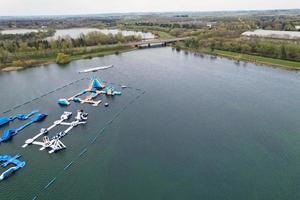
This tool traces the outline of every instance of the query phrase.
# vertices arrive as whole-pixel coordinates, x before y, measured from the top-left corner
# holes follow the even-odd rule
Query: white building
[[[250,31],[249,31],[242,33],[242,36],[251,37],[262,37],[266,38],[281,39],[287,39],[296,40],[300,40],[300,32],[294,31],[278,31],[268,30],[264,30],[258,29],[260,30]]]

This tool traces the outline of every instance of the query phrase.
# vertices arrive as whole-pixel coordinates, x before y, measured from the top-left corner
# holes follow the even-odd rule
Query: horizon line
[[[280,8],[260,9],[235,9],[215,10],[205,10],[191,11],[193,10],[187,11],[140,11],[142,12],[137,11],[113,12],[90,13],[64,14],[42,14],[22,15],[0,15],[0,18],[11,17],[39,17],[66,16],[64,17],[71,16],[82,16],[101,15],[107,15],[130,14],[150,14],[169,13],[200,13],[219,12],[240,12],[238,11],[244,12],[263,11],[277,11],[300,10],[300,6],[299,8]]]

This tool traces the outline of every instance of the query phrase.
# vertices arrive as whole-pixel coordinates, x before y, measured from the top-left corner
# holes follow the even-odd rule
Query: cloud
[[[262,9],[272,9],[295,8],[300,8],[300,0],[263,0],[265,1],[257,0],[211,0],[207,1],[193,0],[119,0],[38,0],[0,0],[0,16],[11,15],[52,15],[75,14],[96,14],[101,13],[124,12],[140,12],[163,11],[210,11],[217,10]]]

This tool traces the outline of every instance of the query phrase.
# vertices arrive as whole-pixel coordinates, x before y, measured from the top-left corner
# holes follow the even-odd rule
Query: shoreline
[[[211,51],[208,49],[194,49],[178,46],[173,46],[173,48],[181,50],[188,51],[196,53],[201,53],[219,57],[221,58],[225,58],[239,62],[242,61],[265,66],[279,68],[287,70],[299,71],[300,69],[300,62],[294,61],[285,60],[254,55],[240,53],[228,51],[218,50]]]
[[[76,55],[71,55],[70,58],[70,62],[83,59],[91,59],[97,57],[102,57],[104,56],[116,54],[123,53],[136,50],[136,49],[137,48],[125,45],[123,47],[118,50],[110,50],[110,49],[102,51],[89,53]],[[56,56],[49,57],[33,60],[27,60],[32,62],[32,64],[28,65],[20,66],[16,66],[10,65],[3,67],[0,69],[0,73],[3,72],[8,72],[24,70],[28,68],[37,67],[41,65],[45,65],[52,64],[56,63]]]
[[[207,54],[208,55],[217,56],[221,58],[225,58],[239,62],[242,61],[265,66],[297,71],[300,70],[300,62],[285,60],[266,57],[254,55],[240,53],[228,51],[219,50],[215,49],[214,51],[207,49],[195,49],[179,46],[170,46],[176,49],[197,53]],[[121,46],[120,50],[113,50],[109,49],[102,51],[76,55],[70,55],[70,62],[77,60],[86,59],[91,59],[97,57],[99,57],[116,54],[137,50],[137,48],[125,44]],[[9,65],[0,69],[0,73],[3,72],[7,72],[18,71],[23,70],[28,68],[37,67],[41,65],[45,65],[52,64],[56,63],[56,56],[42,58],[34,60],[26,60],[31,61],[31,65],[17,66]],[[98,48],[96,46],[91,48]]]

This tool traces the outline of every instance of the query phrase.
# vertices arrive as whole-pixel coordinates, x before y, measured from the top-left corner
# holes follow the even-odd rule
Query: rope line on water
[[[65,85],[48,92],[47,92],[43,94],[38,97],[36,97],[21,104],[14,106],[11,108],[7,110],[2,112],[2,114],[5,114],[13,111],[14,110],[15,110],[23,106],[38,100],[47,96],[48,95],[60,90],[67,87],[71,84],[71,85],[75,83],[79,83],[77,82],[82,81],[86,79],[90,79],[87,77],[79,79],[78,79],[70,83],[65,84]]]
[[[78,79],[70,83],[68,83],[60,87],[48,92],[43,94],[38,97],[31,99],[33,100],[28,100],[28,101],[18,105],[14,106],[11,108],[5,111],[2,111],[1,114],[6,114],[15,110],[21,107],[38,100],[47,96],[53,93],[69,86],[84,80],[88,80],[91,78],[87,77],[83,77],[85,78]],[[136,88],[128,87],[126,88],[133,89],[134,89],[138,91],[142,91],[142,89]],[[104,83],[108,83],[107,81],[101,81]],[[121,87],[121,84],[117,84],[115,85],[120,85]],[[109,83],[111,84],[113,84],[114,83]]]
[[[89,148],[91,148],[97,140],[105,131],[113,122],[115,120],[128,108],[128,105],[130,105],[134,103],[137,98],[135,98],[128,103],[129,104],[124,105],[122,109],[115,114],[114,115],[111,120],[108,121],[104,126],[93,138],[89,140],[90,142],[80,151],[76,157],[61,170],[59,170],[56,174],[56,176],[51,179],[45,186],[44,188],[37,192],[37,194],[31,199],[33,200],[37,200],[39,196],[43,191],[48,189],[49,187],[53,185],[58,178],[63,175],[63,173],[71,168],[71,166],[75,165],[83,156],[84,154],[88,153]],[[142,94],[145,94],[145,91],[141,90],[139,91],[143,91]],[[140,98],[141,94],[138,94],[139,98]]]
[[[66,166],[65,165],[64,170],[67,170],[74,162],[73,161],[71,162]]]
[[[52,179],[51,180],[44,188],[44,190],[51,186],[56,180],[56,177],[55,177]]]

